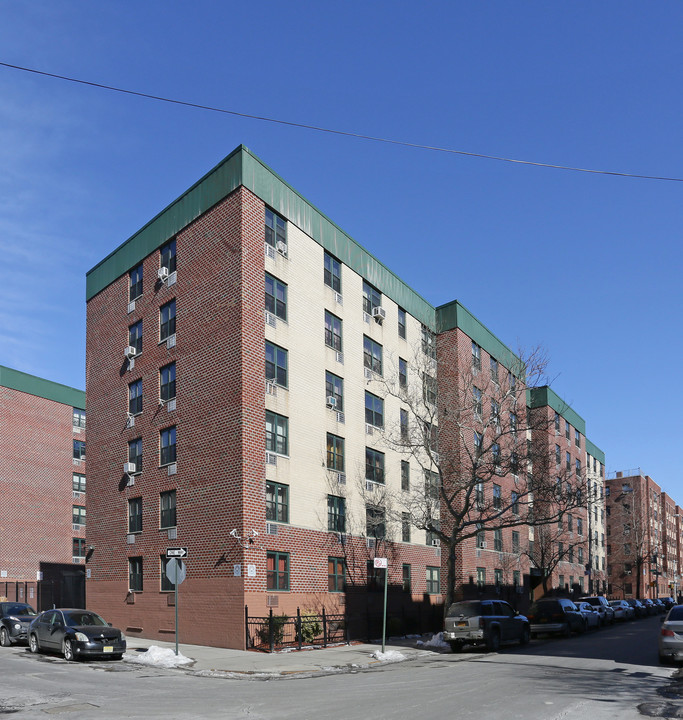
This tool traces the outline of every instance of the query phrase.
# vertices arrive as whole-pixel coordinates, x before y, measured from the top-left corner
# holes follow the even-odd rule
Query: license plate
[[[113,646],[103,646],[103,652],[106,653],[112,653],[113,651]]]

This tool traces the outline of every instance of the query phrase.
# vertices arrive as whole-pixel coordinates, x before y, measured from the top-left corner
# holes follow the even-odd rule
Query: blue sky
[[[0,364],[84,389],[85,273],[242,142],[328,216],[436,306],[457,298],[511,348],[543,346],[549,355],[553,389],[586,419],[588,437],[606,453],[608,471],[641,467],[678,501],[683,502],[679,454],[682,408],[681,355],[683,183],[570,172],[382,144],[152,101],[0,67]],[[97,3],[69,0],[0,5],[0,62],[230,110],[415,143],[538,162],[658,176],[683,177],[682,115],[683,5],[680,0],[553,3],[543,2],[345,2],[144,2]]]

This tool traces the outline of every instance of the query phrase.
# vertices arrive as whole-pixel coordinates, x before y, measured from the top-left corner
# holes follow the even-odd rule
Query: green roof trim
[[[549,406],[558,413],[575,428],[579,430],[585,437],[585,420],[577,413],[548,386],[542,386],[527,389],[527,405],[532,408],[536,408],[545,406]]]
[[[605,453],[599,448],[595,445],[586,437],[585,442],[586,452],[597,459],[600,463],[605,464]]]
[[[89,300],[114,281],[129,271],[176,234],[242,185],[316,241],[324,248],[431,329],[435,329],[436,319],[434,307],[423,298],[308,201],[244,146],[240,145],[202,178],[86,274],[86,299]]]
[[[0,366],[0,386],[15,390],[80,409],[85,409],[85,392],[80,390],[2,366]]]
[[[501,341],[467,309],[459,301],[455,300],[436,308],[436,329],[437,333],[445,332],[456,328],[460,329],[489,354],[501,363],[506,369],[513,370],[520,367],[521,360],[510,348]]]

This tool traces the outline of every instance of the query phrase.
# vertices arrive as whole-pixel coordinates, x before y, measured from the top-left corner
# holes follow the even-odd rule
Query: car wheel
[[[74,655],[72,643],[67,637],[63,642],[62,650],[65,660],[70,661],[74,661]]]
[[[525,625],[522,632],[520,639],[520,645],[524,646],[528,644],[530,640],[531,635],[529,627]]]
[[[31,653],[37,654],[40,650],[40,649],[37,637],[35,634],[31,634],[29,638],[29,648]]]
[[[489,635],[486,644],[487,650],[490,652],[498,652],[500,648],[500,634],[498,630],[493,630]]]
[[[7,628],[3,626],[4,627],[0,627],[0,646],[7,647],[11,646],[11,640]]]
[[[450,646],[453,653],[458,653],[462,651],[463,647],[463,643],[460,641],[450,641]]]

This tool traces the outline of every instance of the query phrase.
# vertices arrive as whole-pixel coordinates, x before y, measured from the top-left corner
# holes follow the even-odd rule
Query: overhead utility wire
[[[7,63],[0,61],[0,66],[84,85],[168,103],[240,117],[332,134],[388,144],[426,150],[524,165],[586,173],[641,179],[677,182],[683,182],[683,178],[659,176],[575,167],[510,158],[403,141],[322,127],[318,126],[262,116],[164,97],[56,74]]]

